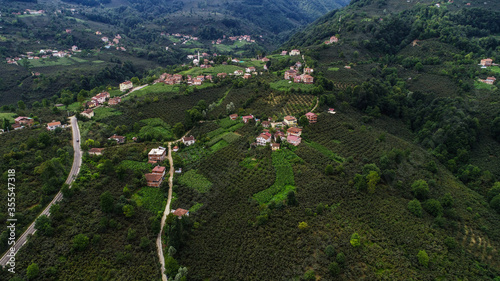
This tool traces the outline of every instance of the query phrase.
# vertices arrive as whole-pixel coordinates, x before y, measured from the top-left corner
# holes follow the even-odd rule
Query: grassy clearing
[[[232,120],[228,117],[223,119],[218,120],[218,125],[223,128],[228,128],[237,124],[240,123],[238,120]]]
[[[330,67],[329,66],[328,71],[337,71],[340,69],[337,67]]]
[[[197,173],[197,170],[189,170],[189,171],[185,173],[181,176],[179,178],[179,182],[184,185],[194,189],[201,193],[205,193],[209,191],[212,185],[212,183],[206,178],[204,176]]]
[[[67,66],[79,63],[89,63],[89,61],[76,57],[66,57],[60,58],[50,57],[52,58],[34,60],[36,59],[30,60],[22,60],[21,63],[24,66],[28,65],[32,67],[38,67],[59,66]]]
[[[480,90],[496,90],[496,86],[487,84],[479,81],[475,81],[474,84],[474,88]]]
[[[260,162],[260,161],[252,157],[247,157],[239,163],[239,165],[245,167],[249,169],[253,169],[257,167]]]
[[[279,81],[270,83],[271,88],[282,91],[288,90],[293,88],[294,89],[308,90],[312,90],[315,86],[312,84],[294,83],[293,81],[285,80],[281,80]]]
[[[151,211],[154,213],[158,213],[158,212],[163,210],[166,204],[164,195],[159,188],[151,187],[144,187],[136,193],[137,194],[132,195],[132,199],[136,202],[138,206],[142,207]]]
[[[146,172],[150,170],[151,170],[151,165],[145,162],[134,161],[130,160],[123,160],[119,165],[126,169],[135,171],[137,170],[142,172]]]
[[[206,75],[210,74],[215,76],[219,73],[232,73],[236,70],[245,70],[244,67],[233,65],[218,65],[207,69],[198,67],[194,67],[190,69],[179,73],[179,74],[184,75],[188,75],[197,76],[202,74]]]
[[[285,199],[289,191],[295,190],[295,184],[293,171],[292,167],[290,163],[287,159],[292,157],[293,152],[286,150],[280,150],[272,152],[272,163],[275,169],[276,173],[276,178],[274,184],[270,187],[253,195],[253,198],[260,204],[266,204],[272,201],[280,201]]]
[[[144,139],[149,139],[164,140],[173,139],[174,135],[172,131],[170,126],[160,118],[151,118],[149,119],[141,120],[141,123],[145,125],[140,129],[139,136]]]
[[[219,141],[210,147],[211,151],[214,152],[215,152],[229,145],[229,143],[228,142],[224,140],[221,140]]]
[[[305,142],[306,144],[315,149],[332,160],[337,161],[335,162],[341,163],[345,161],[345,159],[337,155],[337,154],[330,150],[326,147],[318,143],[314,142]]]
[[[100,107],[95,109],[94,108],[95,117],[94,115],[95,120],[101,120],[107,118],[111,116],[120,115],[123,113],[113,108],[107,107]]]
[[[495,73],[500,74],[500,67],[498,66],[491,66],[493,67],[489,67],[489,70]]]
[[[209,154],[208,150],[206,150],[200,147],[196,146],[191,146],[183,149],[179,152],[176,152],[182,160],[183,162],[189,169],[191,165],[192,165],[198,162],[200,159]]]
[[[189,207],[189,211],[191,214],[194,213],[203,206],[203,203],[196,203],[195,205],[190,208]]]
[[[14,113],[0,113],[0,120],[6,119],[10,122],[13,123],[15,119],[15,118],[13,117],[17,115]]]
[[[156,83],[158,84],[150,85],[139,90],[135,91],[123,99],[128,99],[132,97],[140,97],[145,95],[154,94],[173,93],[175,93],[179,92],[180,87],[177,85],[168,85],[161,83]]]

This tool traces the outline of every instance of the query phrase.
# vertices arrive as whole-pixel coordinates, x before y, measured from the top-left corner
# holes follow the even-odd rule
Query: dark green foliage
[[[39,274],[39,268],[37,264],[38,263],[32,263],[32,264],[28,266],[26,276],[28,279],[29,280],[35,279]]]
[[[81,251],[85,249],[88,245],[89,243],[89,239],[86,235],[82,234],[78,234],[73,238],[73,242],[72,247],[74,250]]]
[[[500,116],[498,117],[496,117],[491,123],[491,127],[490,125],[491,131],[491,132],[494,138],[498,141],[500,141]]]
[[[334,170],[333,166],[329,164],[329,165],[326,166],[325,170],[325,174],[328,175],[332,175],[334,174]]]
[[[346,261],[345,254],[343,252],[339,252],[341,253],[338,253],[336,257],[336,261],[340,266],[344,266]]]
[[[332,245],[328,245],[325,249],[325,254],[330,258],[334,257],[335,255],[335,249]]]
[[[441,205],[446,208],[450,208],[453,207],[454,203],[454,199],[451,194],[452,193],[447,193],[442,197],[441,201]]]
[[[331,262],[328,267],[329,271],[332,276],[336,276],[340,274],[341,269],[338,263],[336,262]]]
[[[169,276],[175,276],[178,271],[179,267],[178,262],[171,256],[166,256],[165,259],[165,271],[168,277]]]
[[[54,231],[54,228],[52,227],[51,220],[45,215],[41,215],[43,216],[38,217],[35,222],[35,228],[41,235],[52,236]]]
[[[429,187],[426,181],[424,180],[418,180],[414,182],[411,187],[413,192],[414,196],[421,200],[426,199],[429,193]]]
[[[490,206],[499,213],[500,213],[500,194],[496,196],[490,201]]]
[[[422,217],[422,207],[420,201],[419,201],[416,199],[412,200],[408,203],[408,210],[413,214],[418,217]]]
[[[443,213],[443,208],[441,204],[438,200],[434,199],[429,199],[425,201],[424,206],[425,211],[436,217],[441,216]]]
[[[295,193],[294,191],[290,191],[289,193],[288,191],[287,198],[287,205],[292,206],[296,206],[298,203],[296,198]]]
[[[451,237],[446,237],[444,241],[444,243],[449,250],[452,250],[457,248],[458,247],[458,243],[456,242],[455,238]]]
[[[113,197],[110,192],[107,191],[100,195],[101,210],[104,212],[108,213],[113,211],[114,207],[114,201]]]
[[[308,271],[304,273],[303,280],[316,280],[316,278],[314,270],[308,270]]]

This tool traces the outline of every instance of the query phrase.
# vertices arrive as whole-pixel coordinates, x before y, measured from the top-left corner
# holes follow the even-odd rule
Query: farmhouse
[[[189,216],[189,211],[181,208],[179,208],[175,210],[171,210],[171,213],[178,217],[180,219],[184,216]]]
[[[163,180],[163,176],[161,174],[147,173],[145,176],[147,182],[147,186],[154,187],[160,187],[160,184],[161,186]]]
[[[269,133],[262,133],[257,137],[256,142],[257,140],[257,145],[264,146],[269,143],[271,143],[271,134]]]
[[[288,51],[282,51],[281,54],[282,56],[286,56],[288,53]]]
[[[246,115],[248,116],[243,116],[242,119],[244,123],[248,123],[249,120],[253,119],[253,115]]]
[[[296,127],[292,127],[287,130],[288,137],[289,136],[295,136],[299,137],[301,135],[302,129]]]
[[[88,151],[89,155],[102,155],[102,150],[103,152],[104,148],[92,148]]]
[[[56,128],[60,128],[62,127],[61,122],[57,121],[58,122],[52,122],[47,124],[47,129],[51,131],[55,130]]]
[[[314,70],[311,68],[305,68],[304,70],[304,74],[309,74],[313,73]]]
[[[308,119],[310,124],[312,123],[316,123],[317,121],[317,115],[311,112],[309,112],[305,114],[306,118]]]
[[[313,84],[314,78],[312,76],[305,74],[307,75],[303,75],[302,78],[303,82],[306,84]]]
[[[294,49],[290,51],[290,56],[300,55],[300,50]]]
[[[30,126],[34,124],[34,120],[32,118],[23,116],[20,116],[15,119],[15,124],[24,125],[28,125]]]
[[[248,73],[255,72],[256,70],[256,68],[254,67],[249,67],[244,70]]]
[[[298,146],[301,142],[301,138],[297,136],[292,135],[288,135],[290,136],[287,136],[287,142],[295,146]]]
[[[325,44],[328,44],[337,43],[339,39],[335,36],[333,36],[327,41],[325,41]]]
[[[496,79],[495,77],[488,77],[484,80],[482,81],[487,84],[492,85],[495,83]]]
[[[285,70],[284,78],[285,80],[289,80],[291,78],[295,78],[293,77],[297,76],[297,71],[295,70],[287,70],[286,72]]]
[[[225,78],[227,75],[227,73],[218,73],[217,76],[219,78]]]
[[[272,150],[275,151],[280,149],[280,144],[276,143],[272,143],[271,146]]]
[[[243,79],[247,79],[251,78],[252,75],[249,73],[245,73],[243,77]]]
[[[182,141],[184,144],[184,145],[189,146],[195,143],[196,139],[195,141],[194,135],[193,137],[192,135],[188,137],[184,137],[183,136]]]
[[[124,82],[119,85],[120,89],[121,92],[122,90],[122,92],[132,88],[133,87],[133,83],[130,81],[126,81]]]
[[[119,144],[125,143],[126,137],[122,136],[119,136],[115,134],[109,138],[107,139],[110,140],[114,140]]]
[[[84,116],[90,119],[94,116],[94,113],[92,109],[88,109],[80,113],[80,115]]]
[[[270,123],[269,121],[262,121],[262,123],[261,123],[264,128],[269,128],[271,124]]]
[[[114,97],[116,98],[111,98],[108,102],[109,105],[116,105],[120,103],[121,101],[121,97]]]
[[[166,157],[166,149],[162,147],[158,147],[151,150],[148,154],[148,163],[156,163],[162,161],[164,161]]]
[[[157,174],[162,176],[163,178],[165,175],[166,171],[166,167],[162,166],[155,166],[152,171],[153,174]]]
[[[234,75],[243,75],[243,70],[235,70],[234,73]]]
[[[229,116],[231,120],[237,120],[238,118],[238,114],[232,114]]]
[[[480,63],[480,65],[485,66],[490,66],[492,65],[492,61],[494,61],[490,58],[486,58],[488,59],[482,59]]]
[[[176,152],[180,149],[179,148],[178,146],[174,146],[172,150],[175,152]]]
[[[284,125],[291,126],[296,126],[297,124],[297,119],[295,117],[291,116],[285,116],[283,121]]]

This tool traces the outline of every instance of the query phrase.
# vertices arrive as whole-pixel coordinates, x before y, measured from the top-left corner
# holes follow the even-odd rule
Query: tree
[[[414,194],[414,196],[421,200],[424,199],[426,199],[429,193],[429,189],[428,185],[426,181],[421,179],[422,180],[416,180],[412,185],[412,191]]]
[[[428,267],[429,259],[429,257],[425,250],[420,250],[418,254],[417,255],[418,260],[421,265],[425,267]]]
[[[165,258],[165,271],[168,277],[169,276],[174,276],[178,271],[179,267],[178,262],[171,256],[169,256]]]
[[[21,100],[20,100],[16,103],[18,104],[18,108],[21,110],[25,110],[26,108],[26,107],[25,103]]]
[[[335,254],[335,249],[332,245],[328,245],[325,249],[325,254],[329,257],[333,257]]]
[[[37,264],[38,263],[33,263],[27,267],[27,271],[26,275],[28,279],[33,279],[39,275],[39,268]]]
[[[360,242],[360,238],[358,234],[357,233],[353,233],[350,239],[350,244],[354,247],[358,247],[362,244]]]
[[[298,226],[300,230],[304,230],[308,228],[308,226],[307,222],[300,222]]]
[[[177,250],[172,246],[171,245],[168,249],[168,255],[170,256],[174,256],[177,252]]]
[[[181,122],[179,122],[175,124],[173,128],[173,131],[176,137],[178,138],[182,137],[185,131],[184,126]]]
[[[423,70],[423,64],[420,62],[418,62],[415,66],[415,68],[414,66],[415,71],[420,72]]]
[[[125,214],[126,217],[130,217],[134,216],[135,212],[135,210],[134,206],[127,204],[128,205],[124,205],[122,209],[124,214]]]
[[[36,219],[35,224],[35,229],[42,235],[50,236],[52,235],[54,230],[52,226],[51,221],[48,216],[44,215],[42,215]]]
[[[106,213],[109,213],[113,211],[114,207],[114,201],[113,197],[109,191],[107,191],[102,194],[101,194],[100,198],[101,210]]]
[[[309,124],[309,121],[305,115],[300,117],[298,122],[299,126],[305,127],[306,126]]]
[[[408,203],[408,208],[411,213],[418,217],[422,217],[422,207],[420,202],[416,199],[414,199]]]
[[[493,137],[498,141],[500,141],[500,116],[496,117],[491,123],[490,131],[491,131]]]
[[[443,213],[443,208],[438,200],[434,199],[428,199],[424,204],[424,208],[427,212],[436,217],[439,216],[441,216]]]
[[[338,263],[336,262],[331,262],[328,267],[329,271],[332,276],[338,276],[336,275],[340,274],[341,269]]]
[[[338,253],[336,257],[336,261],[339,265],[343,266],[345,263],[345,254],[343,252],[339,252],[341,253]]]
[[[296,199],[295,193],[293,190],[291,191],[287,194],[287,205],[292,206],[294,206],[298,204],[298,203]]]
[[[139,246],[143,249],[147,249],[150,244],[150,240],[146,237],[142,237],[140,243],[141,244]]]
[[[130,81],[132,82],[134,86],[138,86],[140,83],[140,81],[138,77],[132,77]]]
[[[77,234],[73,239],[73,244],[72,246],[74,250],[80,251],[85,249],[89,243],[89,239],[86,235],[82,234]]]
[[[441,205],[446,208],[453,207],[454,203],[454,200],[451,194],[452,193],[447,193],[442,197],[441,201]]]
[[[334,169],[332,165],[331,166],[330,164],[326,166],[325,170],[325,174],[328,175],[332,175],[334,173]]]
[[[370,193],[374,193],[377,185],[380,181],[380,176],[378,172],[374,171],[370,171],[368,175],[366,177],[368,190]]]
[[[499,213],[500,213],[500,194],[496,196],[490,201],[490,207],[495,210]]]

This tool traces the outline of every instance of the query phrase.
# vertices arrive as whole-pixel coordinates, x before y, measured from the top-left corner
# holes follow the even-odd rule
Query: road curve
[[[168,144],[168,159],[170,164],[169,177],[169,190],[167,203],[162,217],[161,224],[161,229],[157,237],[156,246],[157,244],[157,251],[161,265],[162,281],[168,281],[167,277],[165,273],[165,264],[163,251],[162,240],[162,234],[167,216],[170,212],[170,207],[172,195],[174,168],[172,156],[171,141]]]
[[[65,183],[70,185],[70,189],[72,183],[78,174],[79,172],[82,161],[81,157],[82,153],[80,146],[80,133],[76,117],[72,116],[70,119],[72,130],[72,137],[74,152],[74,159],[72,167],[70,172]],[[17,253],[22,246],[26,243],[29,235],[32,235],[36,232],[34,220],[22,235],[18,239],[15,244],[15,253]],[[44,215],[50,216],[50,207],[54,204],[62,200],[63,196],[60,190],[53,199],[48,205],[42,212],[39,216]],[[6,256],[11,252],[7,251],[0,259],[0,266],[5,267],[10,257]]]

